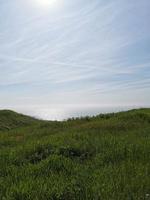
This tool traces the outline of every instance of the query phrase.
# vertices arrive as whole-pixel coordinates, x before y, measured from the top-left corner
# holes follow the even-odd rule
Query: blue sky
[[[53,114],[57,119],[57,114],[66,117],[71,116],[72,108],[80,110],[86,107],[94,108],[98,107],[133,106],[150,106],[150,96],[150,1],[148,0],[92,0],[56,0],[50,4],[41,5],[40,0],[0,0],[0,108],[9,108],[51,119]],[[46,111],[48,115],[43,115]]]

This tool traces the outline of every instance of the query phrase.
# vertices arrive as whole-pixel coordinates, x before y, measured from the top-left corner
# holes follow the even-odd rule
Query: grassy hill
[[[72,119],[62,122],[58,122],[36,121],[32,118],[9,111],[0,111],[0,125],[1,129],[0,134],[0,199],[5,200],[97,200],[145,200],[150,199],[150,109],[141,109],[125,112],[106,114],[102,114],[95,117],[88,117],[77,119]],[[5,127],[10,127],[8,131]]]
[[[21,126],[28,125],[36,121],[34,118],[28,116],[22,115],[24,114],[19,114],[13,111],[9,110],[0,110],[0,130],[9,130],[13,128],[16,128]]]

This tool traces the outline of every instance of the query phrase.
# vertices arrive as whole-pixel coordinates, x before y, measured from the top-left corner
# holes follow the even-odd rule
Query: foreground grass
[[[63,122],[54,122],[36,121],[29,118],[21,118],[22,123],[20,123],[19,115],[15,116],[15,126],[13,126],[13,115],[7,115],[6,123],[3,116],[3,124],[2,119],[3,114],[0,113],[0,169],[0,199],[5,200],[145,200],[150,199],[150,109],[140,109],[114,114],[100,115],[96,117],[70,120]],[[6,127],[7,121],[9,121],[9,131]]]

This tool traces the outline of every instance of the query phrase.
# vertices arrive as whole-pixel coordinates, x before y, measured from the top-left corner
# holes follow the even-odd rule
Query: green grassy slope
[[[8,130],[14,128],[16,128],[22,126],[31,124],[36,121],[34,118],[28,116],[22,115],[24,114],[19,114],[13,111],[9,110],[0,110],[0,130]]]
[[[0,132],[0,199],[5,200],[96,200],[145,200],[150,199],[150,113],[150,109],[140,109],[121,113],[101,115],[94,117],[87,117],[79,119],[73,119],[63,122],[46,122],[38,121],[27,126],[16,128],[8,131],[4,130]]]

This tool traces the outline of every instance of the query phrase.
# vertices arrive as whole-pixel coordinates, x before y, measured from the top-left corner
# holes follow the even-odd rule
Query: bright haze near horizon
[[[93,0],[12,0],[0,0],[0,109],[11,109],[45,119],[64,119],[70,117],[97,114],[101,112],[108,112],[126,109],[136,107],[149,107],[150,103],[150,0]]]

